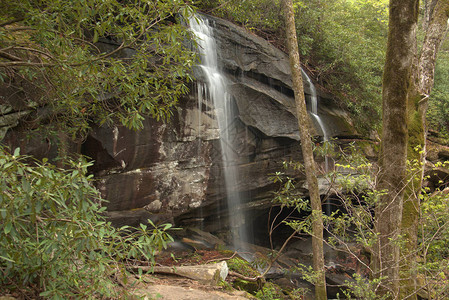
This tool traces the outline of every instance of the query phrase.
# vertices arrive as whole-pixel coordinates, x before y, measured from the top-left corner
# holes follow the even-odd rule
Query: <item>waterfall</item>
[[[201,58],[201,63],[200,67],[205,78],[205,83],[198,82],[198,91],[200,104],[198,104],[199,112],[202,104],[204,93],[208,100],[211,100],[214,106],[220,134],[220,143],[223,167],[223,172],[226,189],[226,193],[229,215],[229,221],[231,229],[233,246],[237,249],[241,248],[242,242],[248,241],[248,237],[243,225],[245,221],[244,214],[241,208],[242,201],[238,191],[239,180],[235,163],[237,158],[237,154],[233,146],[232,136],[229,133],[231,123],[233,118],[231,108],[231,98],[226,88],[227,83],[218,66],[216,43],[213,34],[213,30],[209,25],[207,19],[204,19],[200,16],[194,16],[189,19],[190,28],[197,38],[197,43]]]
[[[323,134],[323,141],[324,143],[328,142],[328,134],[325,126],[324,123],[318,113],[318,99],[316,89],[313,83],[307,74],[301,68],[302,75],[309,85],[311,96],[311,109],[310,113],[312,117],[316,120]],[[330,172],[329,171],[329,159],[328,155],[324,155],[325,163],[324,168],[326,173]],[[329,202],[328,201],[325,205],[325,211],[328,216],[332,215],[331,214],[331,206]]]
[[[310,113],[312,117],[316,120],[323,134],[323,141],[325,144],[328,140],[328,133],[325,126],[323,121],[319,115],[318,112],[318,99],[316,89],[313,83],[307,74],[303,69],[301,69],[302,75],[309,85],[311,96],[311,108]],[[325,157],[325,172],[327,173],[329,170],[329,159],[327,155]]]

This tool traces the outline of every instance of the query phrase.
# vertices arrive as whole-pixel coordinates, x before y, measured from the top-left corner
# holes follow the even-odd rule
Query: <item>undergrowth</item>
[[[60,169],[45,161],[37,162],[30,157],[19,155],[19,148],[12,154],[0,147],[0,191],[0,259],[0,290],[20,295],[25,298],[76,299],[117,297],[116,278],[120,277],[126,281],[127,265],[138,259],[153,262],[155,253],[166,246],[167,241],[173,240],[166,231],[172,226],[168,224],[161,227],[142,225],[138,228],[125,227],[115,228],[101,216],[105,209],[99,193],[91,184],[92,177],[87,175],[87,168],[92,164],[82,159],[67,161],[68,169]]]

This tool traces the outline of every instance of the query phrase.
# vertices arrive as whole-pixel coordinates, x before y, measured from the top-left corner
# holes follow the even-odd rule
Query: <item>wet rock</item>
[[[207,244],[211,246],[210,248],[216,248],[219,246],[224,246],[225,242],[217,237],[208,232],[206,232],[198,228],[192,227],[186,228],[186,231],[187,236],[191,236],[194,240],[200,241]]]
[[[449,149],[444,149],[438,152],[438,158],[441,160],[445,161],[449,161]]]
[[[149,219],[161,222],[176,220],[188,226],[190,221],[202,219],[226,231],[227,215],[224,170],[227,165],[236,166],[238,174],[238,184],[232,187],[244,200],[245,204],[266,199],[274,186],[268,175],[282,169],[282,162],[289,160],[301,161],[301,153],[289,65],[287,55],[264,40],[229,22],[210,17],[219,52],[219,61],[229,85],[229,91],[232,99],[230,105],[235,115],[229,122],[227,130],[233,137],[232,149],[237,155],[235,160],[223,162],[214,104],[206,97],[199,97],[197,86],[192,84],[190,94],[181,99],[170,120],[165,123],[148,118],[143,121],[144,129],[137,131],[130,130],[122,126],[103,126],[94,128],[80,147],[74,143],[73,152],[80,152],[96,161],[90,171],[95,175],[97,187],[107,202],[108,214],[113,222],[118,225],[129,223],[133,224]],[[354,134],[347,122],[347,117],[330,98],[318,89],[320,98],[319,113],[325,122],[332,122],[330,136],[349,136]],[[24,149],[24,153],[40,157],[57,157],[57,149],[52,141],[43,137],[35,137],[31,142],[16,132],[9,130],[5,142],[12,147],[19,146]],[[306,95],[309,99],[310,88],[305,81]],[[12,126],[17,122],[4,119],[5,124]],[[315,129],[315,135],[322,135],[321,131]],[[105,47],[114,47],[103,41]],[[14,106],[8,114],[16,112]],[[301,181],[302,175],[294,174]],[[311,128],[317,125],[310,121]],[[304,196],[308,196],[303,188]],[[196,78],[201,81],[201,75]]]

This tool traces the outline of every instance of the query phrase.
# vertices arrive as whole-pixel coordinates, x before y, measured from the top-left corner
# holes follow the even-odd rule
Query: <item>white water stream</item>
[[[329,138],[328,137],[328,133],[323,121],[319,115],[318,112],[318,99],[316,89],[313,83],[307,74],[301,68],[302,75],[304,79],[308,82],[310,90],[311,96],[311,109],[310,113],[315,120],[316,120],[323,134],[323,141],[324,143],[328,142]],[[329,172],[329,159],[327,155],[325,155],[325,173]]]
[[[235,164],[237,159],[237,154],[229,133],[230,127],[230,122],[233,116],[230,108],[231,100],[230,96],[226,89],[227,83],[218,66],[216,43],[213,34],[213,29],[209,26],[208,20],[196,15],[189,20],[190,28],[197,38],[198,49],[201,57],[201,69],[205,76],[206,80],[205,84],[198,82],[198,89],[199,101],[198,106],[199,114],[201,114],[201,108],[204,95],[207,100],[211,100],[214,106],[220,134],[220,144],[222,156],[223,168],[229,214],[229,221],[231,229],[233,246],[237,249],[242,249],[242,242],[248,242],[248,236],[243,225],[245,221],[244,214],[241,208],[242,201],[238,191],[239,180]],[[202,123],[199,123],[199,130]],[[201,117],[198,121],[201,122]]]
[[[327,143],[329,139],[327,130],[325,125],[318,113],[318,99],[316,89],[313,83],[307,74],[301,69],[302,75],[304,79],[308,82],[310,90],[311,96],[311,109],[310,113],[314,118],[317,122],[323,134],[323,143]],[[325,162],[324,169],[325,173],[328,173],[330,168],[329,165],[329,155],[324,155]],[[325,211],[326,215],[331,216],[331,207],[330,203],[325,203]]]

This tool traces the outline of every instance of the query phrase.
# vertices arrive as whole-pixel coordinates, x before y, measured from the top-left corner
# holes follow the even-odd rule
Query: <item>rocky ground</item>
[[[143,278],[143,282],[136,285],[132,293],[136,295],[143,296],[147,299],[182,300],[180,299],[205,300],[224,300],[229,299],[238,300],[255,298],[250,295],[245,291],[229,290],[222,286],[218,286],[201,283],[200,281],[185,278],[174,275],[162,275],[148,275]]]

